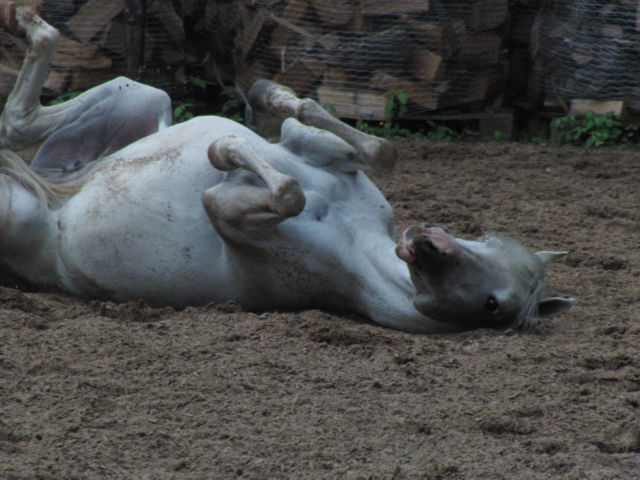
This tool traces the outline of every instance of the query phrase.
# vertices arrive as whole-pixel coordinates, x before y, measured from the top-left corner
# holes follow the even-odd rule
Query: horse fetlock
[[[292,89],[267,80],[258,80],[252,86],[248,94],[248,99],[251,106],[258,111],[270,113],[279,118],[286,118],[291,117],[298,118],[301,102]]]
[[[24,0],[14,1],[0,0],[0,27],[10,33],[20,38],[25,38],[27,35],[27,28],[29,24],[33,23],[36,18],[39,18],[39,14],[42,7],[42,1]]]
[[[57,46],[60,36],[60,32],[32,12],[28,11],[19,10],[18,15],[18,22],[21,28],[25,29],[26,35],[25,39],[35,53],[39,54],[48,50],[53,52]]]
[[[209,160],[213,167],[222,171],[231,171],[242,167],[242,165],[238,165],[237,161],[234,161],[234,151],[241,140],[233,136],[227,136],[214,141],[208,148],[207,153]]]

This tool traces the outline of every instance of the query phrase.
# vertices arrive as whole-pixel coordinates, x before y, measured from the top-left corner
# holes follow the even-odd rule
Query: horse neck
[[[460,330],[456,326],[434,321],[418,312],[413,305],[413,299],[415,292],[415,288],[411,280],[407,264],[395,254],[395,240],[387,236],[378,236],[369,239],[366,256],[369,269],[366,275],[367,279],[358,298],[360,312],[378,324],[403,331],[429,333],[444,333]]]

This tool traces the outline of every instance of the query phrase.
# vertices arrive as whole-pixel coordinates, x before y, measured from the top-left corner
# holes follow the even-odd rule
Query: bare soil
[[[360,318],[319,311],[247,313],[232,304],[180,311],[151,309],[143,305],[81,301],[53,292],[34,289],[4,274],[0,289],[0,478],[99,478],[202,479],[206,478],[547,479],[640,479],[640,151],[612,149],[589,150],[529,144],[398,141],[402,156],[393,174],[374,179],[396,210],[398,230],[425,221],[446,225],[457,235],[470,238],[492,231],[513,236],[534,249],[570,250],[568,257],[548,267],[548,294],[575,297],[575,309],[563,316],[545,321],[534,335],[482,330],[453,335],[415,335],[385,329]]]

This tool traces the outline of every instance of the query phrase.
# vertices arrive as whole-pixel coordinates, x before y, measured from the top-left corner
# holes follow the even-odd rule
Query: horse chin
[[[427,296],[418,294],[414,297],[413,304],[417,311],[429,319],[439,323],[459,325],[463,330],[488,329],[502,331],[511,329],[518,330],[529,330],[529,323],[521,324],[517,315],[509,315],[498,318],[470,312],[463,313],[457,312],[452,312],[450,308],[446,309],[437,306],[430,302],[426,301]]]

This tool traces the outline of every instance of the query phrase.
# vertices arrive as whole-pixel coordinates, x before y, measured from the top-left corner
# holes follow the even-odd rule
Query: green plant
[[[577,115],[573,114],[558,118],[552,121],[551,125],[555,130],[554,139],[556,143],[566,143],[576,145],[583,145],[588,148],[619,143],[630,143],[637,133],[637,127],[623,125],[620,116],[614,114],[610,112],[604,115],[596,115],[594,111],[589,111],[582,115]]]
[[[323,108],[328,112],[333,115],[336,116],[337,112],[337,109],[335,105],[331,103],[324,103],[320,105]]]
[[[379,122],[379,125],[374,125],[360,119],[356,123],[355,128],[367,134],[379,136],[387,138],[394,137],[400,137],[413,138],[424,137],[423,131],[417,132],[401,127],[399,123],[400,118],[404,116],[408,113],[408,99],[407,95],[401,92],[389,92],[387,102],[385,105],[385,115],[390,119],[385,122]]]
[[[48,102],[48,105],[51,106],[58,105],[71,100],[79,96],[85,92],[79,91],[72,91],[70,92],[64,93],[54,98]]]
[[[446,126],[442,125],[438,125],[433,121],[427,121],[427,124],[433,129],[427,132],[426,137],[431,140],[449,140],[455,136],[456,136],[456,132],[450,128]]]
[[[237,122],[243,122],[244,118],[242,112],[242,108],[237,98],[235,91],[233,87],[228,87],[223,89],[220,95],[221,103],[220,109],[218,115],[228,118]]]
[[[196,113],[194,112],[194,108],[202,107],[205,105],[201,102],[193,101],[187,101],[177,105],[174,109],[173,114],[174,124],[182,123],[186,121],[190,120],[196,116]]]

